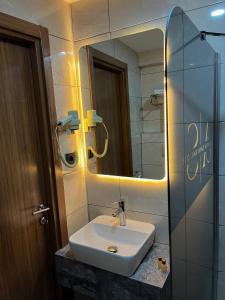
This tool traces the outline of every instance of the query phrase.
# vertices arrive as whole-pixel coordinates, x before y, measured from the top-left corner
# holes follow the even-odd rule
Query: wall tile
[[[207,222],[202,222],[197,220],[187,219],[186,224],[186,236],[187,240],[186,251],[187,251],[186,258],[188,262],[210,268],[212,260],[213,260],[213,247],[212,243],[213,239],[213,224],[205,223]]]
[[[143,178],[147,178],[162,179],[165,175],[165,169],[164,165],[145,165],[144,163],[143,168]]]
[[[150,0],[152,1],[146,0],[125,0],[122,2],[119,0],[110,0],[109,4],[111,32],[117,30],[121,28],[132,26],[132,25],[164,17],[168,15],[171,8],[175,5],[181,6],[184,10],[188,10],[212,4],[216,2],[211,0],[200,0],[196,1],[192,0],[191,1],[179,0],[171,0],[167,1],[161,0],[156,1]]]
[[[212,269],[210,268],[206,268],[204,265],[203,267],[197,264],[193,264],[189,263],[188,265],[187,263],[186,274],[186,283],[187,281],[186,290],[187,299],[198,300],[202,299],[207,300],[212,300]]]
[[[163,216],[153,215],[155,214],[141,213],[137,212],[127,211],[127,217],[138,221],[147,222],[155,225],[156,229],[156,233],[155,242],[165,244],[169,244],[169,237],[168,230],[169,232],[168,225],[168,218]]]
[[[220,125],[219,131],[220,129],[219,138],[220,146],[219,153],[220,151],[219,158],[219,174],[221,175],[225,175],[225,122],[221,122]]]
[[[67,85],[74,86],[75,84],[75,66],[73,52],[73,43],[56,37],[50,36],[51,59],[53,74],[53,78],[54,84],[63,85]]]
[[[151,104],[151,102],[150,97],[143,97],[142,100],[142,108],[143,120],[147,121],[148,120],[152,120],[150,121],[164,119],[164,106],[162,105],[159,106]],[[161,96],[162,100],[160,101],[163,101],[163,96],[162,98]]]
[[[164,144],[160,143],[144,143],[142,146],[142,160],[143,164],[160,165],[162,165],[163,161],[164,153]]]
[[[141,72],[138,72],[128,71],[128,77],[129,91],[129,95],[133,97],[140,97],[141,95],[141,83],[140,78],[141,80],[140,73]]]
[[[161,125],[163,124],[162,120],[157,120],[145,121],[144,119],[143,124],[143,132],[146,133],[163,133],[164,131],[164,126]]]
[[[217,300],[224,300],[225,288],[225,272],[218,272],[218,279],[217,294]]]
[[[86,205],[87,205],[86,190],[85,180],[84,175],[84,171],[80,169],[77,169],[76,171],[63,177],[66,206],[66,211],[67,215],[69,215],[75,211]]]
[[[77,84],[83,88],[90,88],[89,75],[89,69],[88,64],[87,51],[85,47],[82,47],[79,51],[79,68],[78,72],[80,72],[80,82]]]
[[[225,15],[224,15],[217,17],[213,17],[211,16],[211,12],[217,9],[225,9],[225,2],[222,2],[222,3],[199,9],[193,10],[187,13],[187,14],[198,28],[200,30],[219,32],[224,31],[222,30],[225,26]],[[225,62],[225,55],[224,51],[225,45],[225,39],[222,37],[207,37],[208,42],[212,45],[216,52],[220,53],[222,61]],[[218,2],[216,1],[210,1],[213,2]]]
[[[220,85],[220,114],[219,119],[220,117],[220,121],[225,121],[225,83],[224,85],[225,79],[225,64],[221,64],[220,67],[220,83],[219,81]]]
[[[225,176],[219,176],[219,224],[221,225],[225,225]]]
[[[67,115],[68,111],[76,109],[77,111],[79,108],[79,103],[77,100],[78,98],[77,89],[73,87],[62,85],[56,85],[54,86],[55,100],[57,115],[57,117],[58,119],[63,118]]]
[[[164,89],[164,73],[156,73],[152,74],[142,75],[142,82],[141,80],[142,88],[142,96],[145,97],[150,97],[150,95],[154,94],[154,91]]]
[[[75,232],[81,228],[88,223],[88,214],[87,212],[88,210],[86,205],[75,211],[71,214],[67,216],[67,217],[68,235],[70,236]]]
[[[115,57],[115,55],[116,41],[114,40],[110,40],[102,42],[92,45],[94,46],[92,47],[108,55]]]
[[[164,57],[164,49],[155,49],[157,50],[146,51],[148,52],[143,52],[138,54],[139,60],[139,65],[142,66],[143,66],[143,71],[141,72],[146,74],[150,73],[161,72],[163,71]],[[162,41],[164,38],[163,32],[162,31]],[[146,68],[145,66],[147,65],[153,65]],[[145,70],[146,69],[146,72]]]
[[[56,36],[67,39],[72,40],[72,33],[71,10],[70,5],[65,3],[65,1],[61,0],[41,0],[37,1],[17,0],[4,0],[0,2],[0,11],[17,17],[46,27],[49,29],[49,33]]]
[[[194,69],[184,70],[184,123],[199,122],[209,122],[213,120],[213,103],[212,99],[214,99],[214,68],[211,66],[205,67]],[[202,101],[204,98],[204,102]],[[198,82],[198,84],[195,83]]]
[[[130,110],[130,121],[132,122],[136,122],[141,121],[141,97],[131,97],[129,98]]]
[[[143,133],[142,136],[142,143],[148,143],[150,142],[161,143],[159,142],[163,143],[164,141],[164,137],[165,139],[164,133],[157,133],[154,132],[150,133]]]
[[[134,72],[138,72],[139,70],[139,65],[138,56],[136,52],[135,52],[125,44],[119,40],[117,38],[115,41],[115,56],[117,59],[122,61],[128,65],[128,69]]]
[[[101,34],[109,32],[109,27],[108,4],[108,0],[83,0],[73,3],[72,6],[73,30],[74,36],[74,40],[78,40],[83,39]]]
[[[149,181],[144,182],[140,180],[135,182],[135,185],[132,179],[128,180],[121,178],[120,182],[121,192],[121,197],[126,199],[126,206],[128,210],[133,211],[137,211],[145,213],[150,213],[158,215],[167,216],[168,214],[167,186],[167,182],[156,182],[152,183]]]
[[[119,201],[120,197],[119,181],[119,177],[114,177],[112,178],[109,176],[94,175],[87,172],[86,175],[86,183],[87,189],[88,203],[91,204],[103,206],[114,207],[114,206],[113,202],[118,201]]]
[[[123,28],[121,28],[115,31],[111,31],[111,35],[110,33],[112,39],[117,38],[119,38],[127,35],[136,34],[140,32],[144,32],[145,31],[154,29],[158,29],[162,30],[163,33],[165,33],[166,25],[166,18],[162,18],[160,19],[155,19],[151,21],[140,24],[133,24],[129,27]]]
[[[221,271],[225,272],[225,254],[224,256],[225,250],[225,226],[219,226],[219,259],[218,270]]]

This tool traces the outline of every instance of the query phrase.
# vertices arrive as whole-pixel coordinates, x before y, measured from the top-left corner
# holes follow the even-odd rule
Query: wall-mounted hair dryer
[[[89,146],[88,145],[87,150],[91,151],[95,157],[99,158],[103,158],[107,153],[108,149],[109,136],[107,128],[103,120],[103,118],[97,115],[96,110],[88,110],[87,112],[87,116],[84,120],[84,131],[87,132],[88,132],[90,128],[93,128],[97,126],[97,123],[102,124],[102,125],[104,128],[106,133],[105,144],[103,152],[100,154],[96,152],[93,148],[94,147]]]
[[[79,121],[78,112],[76,111],[69,111],[68,114],[68,116],[64,118],[59,120],[57,125],[59,130],[62,131],[66,131],[67,134],[72,134],[77,130],[79,129],[80,119]]]
[[[80,119],[79,121],[78,112],[76,111],[68,111],[68,116],[64,118],[59,120],[55,129],[55,134],[57,143],[58,151],[60,158],[64,165],[69,168],[73,168],[77,165],[78,161],[78,156],[76,151],[69,153],[62,154],[60,147],[59,138],[59,134],[62,133],[66,132],[68,135],[76,133],[74,132],[79,129]]]

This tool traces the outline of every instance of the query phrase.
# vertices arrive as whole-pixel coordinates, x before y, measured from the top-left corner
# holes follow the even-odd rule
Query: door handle
[[[44,204],[40,204],[38,208],[34,211],[33,210],[32,215],[35,215],[40,214],[46,212],[50,210],[50,208],[45,206]]]

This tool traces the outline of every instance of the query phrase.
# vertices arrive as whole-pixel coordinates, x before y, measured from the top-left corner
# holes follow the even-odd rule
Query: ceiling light
[[[220,16],[224,14],[225,14],[225,10],[223,9],[219,9],[215,10],[211,12],[211,16],[216,17]]]

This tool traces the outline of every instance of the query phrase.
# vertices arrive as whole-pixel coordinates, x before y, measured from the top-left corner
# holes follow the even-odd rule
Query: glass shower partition
[[[215,249],[216,233],[216,205],[216,165],[215,146],[216,138],[215,131],[217,103],[216,87],[217,61],[217,55],[207,41],[201,38],[201,34],[186,14],[176,6],[171,13],[167,23],[166,44],[166,73],[168,130],[168,170],[169,192],[170,235],[172,290],[172,299],[183,300],[210,300],[214,299],[215,286],[214,281],[214,272],[216,253]]]

